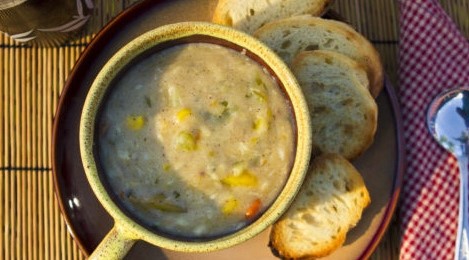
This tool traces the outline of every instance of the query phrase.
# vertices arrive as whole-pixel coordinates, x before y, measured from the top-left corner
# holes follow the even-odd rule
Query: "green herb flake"
[[[149,97],[145,95],[144,97],[146,105],[150,108],[152,107],[152,102],[150,98]]]
[[[255,79],[256,85],[260,85],[259,86],[264,84],[262,80],[258,74]]]

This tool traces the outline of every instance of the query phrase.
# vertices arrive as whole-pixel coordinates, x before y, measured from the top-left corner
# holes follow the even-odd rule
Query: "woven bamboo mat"
[[[77,40],[56,48],[34,48],[19,46],[1,33],[0,38],[0,259],[80,259],[84,258],[68,232],[53,192],[53,181],[51,165],[51,129],[53,118],[64,83],[76,60],[98,30],[121,11],[139,0],[95,0],[96,5],[93,15],[81,37]],[[336,0],[333,8],[373,42],[381,54],[386,71],[395,87],[398,88],[397,78],[398,74],[398,27],[397,0]],[[399,240],[398,221],[395,217],[372,259],[397,259]],[[460,27],[465,35],[469,38],[469,0],[446,0],[441,3]]]

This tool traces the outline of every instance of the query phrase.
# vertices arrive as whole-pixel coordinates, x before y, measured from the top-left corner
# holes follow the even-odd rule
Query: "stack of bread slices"
[[[383,68],[378,53],[371,43],[353,28],[343,22],[321,18],[331,4],[331,0],[219,0],[213,16],[213,22],[233,27],[253,35],[262,41],[279,55],[291,69],[300,84],[309,106],[313,131],[313,156],[308,175],[298,195],[289,209],[272,228],[270,239],[270,245],[276,255],[286,259],[318,258],[328,255],[343,245],[348,231],[358,223],[364,210],[370,203],[370,197],[362,176],[350,162],[369,148],[373,141],[377,127],[377,106],[375,99],[383,88]]]

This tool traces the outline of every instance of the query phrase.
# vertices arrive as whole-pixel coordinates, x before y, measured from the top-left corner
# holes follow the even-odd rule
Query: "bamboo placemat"
[[[69,234],[53,192],[53,181],[51,165],[51,129],[53,118],[64,83],[76,60],[98,30],[121,11],[139,0],[96,0],[93,15],[81,37],[77,40],[56,48],[34,48],[18,45],[0,33],[0,259],[83,259],[83,256]],[[398,74],[398,25],[397,0],[336,0],[333,9],[337,11],[349,22],[373,42],[382,56],[386,72],[394,86],[398,88],[397,78]],[[395,218],[372,258],[377,259],[397,259],[399,242],[398,218]],[[467,37],[469,37],[469,0],[441,0],[442,5],[453,18]]]

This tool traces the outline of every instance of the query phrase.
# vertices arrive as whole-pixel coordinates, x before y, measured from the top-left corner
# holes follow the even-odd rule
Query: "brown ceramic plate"
[[[211,0],[146,0],[128,9],[108,24],[96,37],[83,53],[69,77],[61,97],[54,123],[53,144],[53,162],[55,189],[59,204],[75,240],[85,254],[91,253],[113,225],[111,217],[106,213],[95,197],[86,179],[79,153],[78,136],[79,120],[85,97],[94,78],[101,67],[118,49],[137,36],[160,25],[176,22],[193,20],[208,21],[217,1]],[[366,209],[360,222],[349,234],[344,246],[332,254],[328,259],[352,259],[367,258],[377,246],[389,223],[397,202],[404,164],[403,153],[402,131],[397,99],[393,88],[387,81],[383,92],[378,98],[379,116],[378,129],[374,144],[366,153],[353,162],[362,174],[369,189],[373,203]],[[243,244],[225,250],[202,254],[191,254],[174,252],[158,248],[140,241],[132,248],[127,257],[129,259],[231,259],[235,256],[239,259],[276,259],[267,246],[269,229]]]

